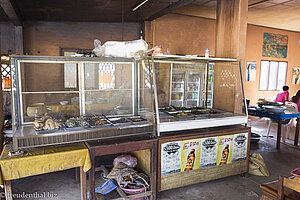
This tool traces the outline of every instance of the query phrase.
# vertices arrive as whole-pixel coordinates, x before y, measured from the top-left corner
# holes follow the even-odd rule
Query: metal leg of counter
[[[13,200],[12,195],[12,181],[10,180],[6,181],[4,181],[5,198],[7,200]]]
[[[299,117],[296,119],[297,121],[295,133],[294,144],[296,146],[298,146],[299,134],[300,118]]]
[[[280,149],[281,134],[281,128],[282,120],[278,120],[278,124],[277,137],[277,143],[276,148],[279,149]]]

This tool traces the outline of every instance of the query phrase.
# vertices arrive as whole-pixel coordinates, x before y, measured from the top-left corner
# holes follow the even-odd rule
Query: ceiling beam
[[[0,0],[0,5],[4,11],[5,13],[13,24],[16,26],[22,26],[22,21],[20,15],[16,10],[14,6],[11,1],[12,0]]]
[[[146,21],[151,21],[163,16],[164,15],[165,15],[172,12],[174,10],[178,9],[194,2],[196,0],[179,0],[175,3],[171,4],[165,8],[157,12],[149,17]]]

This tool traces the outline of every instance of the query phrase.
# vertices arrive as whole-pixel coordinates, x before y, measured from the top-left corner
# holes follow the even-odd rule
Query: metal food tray
[[[148,121],[148,120],[140,116],[135,116],[127,118],[127,119],[131,121],[132,124],[143,124]],[[134,119],[142,119],[139,121],[134,121]]]
[[[165,112],[168,114],[172,116],[180,119],[192,118],[196,117],[188,111],[173,111],[171,112]],[[176,114],[181,113],[183,112],[188,114],[185,116],[179,116]]]

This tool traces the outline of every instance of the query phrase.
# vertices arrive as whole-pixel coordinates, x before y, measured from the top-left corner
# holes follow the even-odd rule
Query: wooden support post
[[[92,165],[90,170],[89,171],[89,189],[90,193],[89,194],[89,198],[90,200],[94,200],[96,199],[95,194],[95,154],[94,150],[90,150],[91,165]]]
[[[86,174],[83,170],[83,166],[81,166],[80,169],[80,177],[81,193],[81,200],[87,200],[87,185]]]
[[[216,52],[214,56],[224,58],[233,58],[241,60],[241,66],[245,66],[244,65],[246,46],[247,22],[248,4],[248,0],[217,0],[216,34]],[[214,96],[213,101],[214,107],[220,109],[225,110],[236,113],[242,113],[242,108],[243,106],[242,101],[244,97],[242,93],[240,77],[235,77],[231,80],[232,76],[229,75],[239,74],[239,67],[228,66],[221,64],[215,65],[214,72]],[[224,80],[232,81],[230,83],[224,82]],[[233,85],[232,82],[236,82]],[[224,100],[224,95],[226,97]]]
[[[11,180],[7,180],[9,181],[4,181],[4,187],[6,200],[13,200],[12,195],[12,185]]]

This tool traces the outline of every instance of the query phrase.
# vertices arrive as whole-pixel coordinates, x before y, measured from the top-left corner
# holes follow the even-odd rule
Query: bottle
[[[209,58],[209,52],[208,48],[206,48],[205,53],[205,58]]]
[[[221,162],[220,160],[220,165],[228,164],[227,163],[227,162],[229,154],[229,145],[227,144],[222,153]]]
[[[195,160],[195,149],[192,149],[188,156],[187,155],[187,160],[186,165],[184,171],[188,171],[193,170],[193,168]]]

